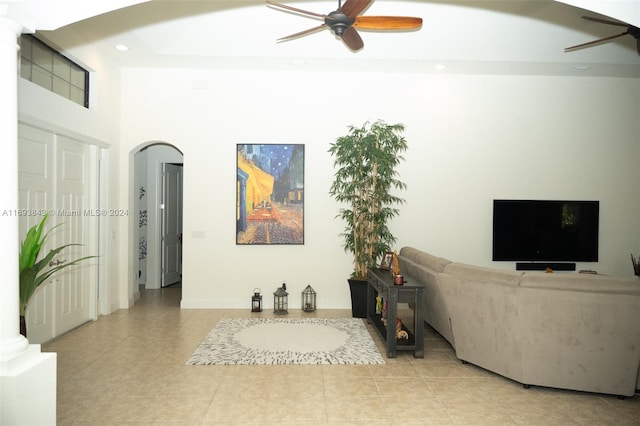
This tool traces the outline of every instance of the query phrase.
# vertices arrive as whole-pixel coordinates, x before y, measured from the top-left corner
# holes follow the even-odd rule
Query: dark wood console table
[[[403,285],[394,285],[392,275],[389,271],[385,271],[375,268],[370,268],[368,272],[367,301],[367,320],[374,325],[385,342],[388,358],[395,358],[398,350],[414,350],[414,358],[424,358],[424,335],[423,302],[424,287],[419,283],[407,282]],[[396,340],[397,303],[414,303],[414,333],[405,328],[409,336],[409,339]],[[379,293],[386,302],[387,306],[387,321],[388,327],[384,325],[382,315],[376,312],[376,297]]]

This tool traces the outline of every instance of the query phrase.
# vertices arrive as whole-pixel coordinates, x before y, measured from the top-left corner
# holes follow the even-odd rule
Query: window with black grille
[[[89,72],[78,64],[64,56],[59,52],[32,35],[24,34],[19,38],[20,50],[20,73],[21,77],[87,108],[89,104]]]

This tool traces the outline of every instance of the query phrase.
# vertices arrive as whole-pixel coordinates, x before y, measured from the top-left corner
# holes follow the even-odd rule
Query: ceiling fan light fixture
[[[351,18],[345,14],[338,11],[331,12],[325,19],[324,23],[332,29],[337,36],[342,36],[342,35],[346,29],[353,25],[355,19]]]
[[[277,39],[277,41],[287,41],[328,28],[343,41],[346,46],[354,52],[360,50],[364,44],[356,28],[371,30],[404,30],[419,29],[422,24],[422,18],[398,16],[360,16],[363,11],[371,4],[373,0],[346,0],[343,5],[342,0],[338,0],[338,9],[327,14],[322,14],[308,11],[283,4],[270,0],[265,0],[268,6],[295,13],[311,18],[324,20],[322,25]]]

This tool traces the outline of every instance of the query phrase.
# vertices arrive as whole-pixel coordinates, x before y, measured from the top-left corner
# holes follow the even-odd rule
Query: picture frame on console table
[[[393,252],[385,252],[382,257],[379,267],[380,270],[390,270],[393,259]]]
[[[236,245],[304,245],[304,164],[305,148],[304,144],[237,144],[236,211]]]

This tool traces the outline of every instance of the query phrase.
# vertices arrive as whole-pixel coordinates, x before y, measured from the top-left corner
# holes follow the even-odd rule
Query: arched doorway
[[[138,299],[140,289],[158,289],[169,286],[181,285],[182,253],[182,197],[183,153],[173,145],[162,142],[150,142],[139,147],[133,154],[133,189],[132,187],[134,213],[131,217],[133,222],[132,256],[136,278],[133,284],[134,299]]]

